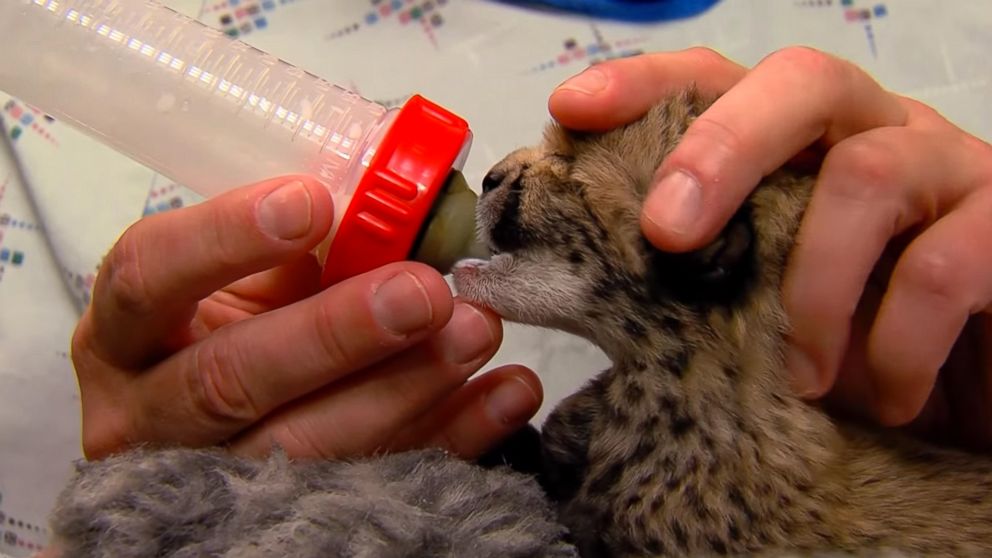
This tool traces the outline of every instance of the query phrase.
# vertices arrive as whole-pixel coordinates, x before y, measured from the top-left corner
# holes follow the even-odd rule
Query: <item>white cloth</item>
[[[546,99],[553,86],[603,55],[603,44],[612,55],[706,45],[748,65],[772,51],[788,44],[808,44],[858,62],[890,89],[927,101],[965,129],[986,139],[992,137],[992,34],[992,12],[985,2],[825,0],[725,0],[695,19],[649,25],[629,25],[547,13],[483,0],[354,0],[331,3],[309,0],[172,0],[169,4],[223,30],[235,29],[249,43],[384,104],[395,104],[417,91],[468,119],[476,139],[465,170],[469,182],[478,186],[487,167],[513,148],[536,141],[547,118]],[[46,514],[79,453],[78,391],[66,352],[75,321],[86,302],[99,260],[127,226],[145,214],[191,203],[195,196],[67,127],[0,93],[0,106],[5,142],[0,153],[0,553],[23,556],[44,544]],[[538,422],[555,402],[607,363],[604,357],[587,343],[568,336],[510,327],[494,364],[520,362],[536,368],[544,378],[548,400]]]

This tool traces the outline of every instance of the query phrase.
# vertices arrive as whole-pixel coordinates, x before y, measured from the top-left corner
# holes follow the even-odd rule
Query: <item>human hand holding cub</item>
[[[645,55],[598,64],[556,88],[548,103],[553,116],[569,128],[604,130],[633,120],[669,93],[694,83],[704,94],[723,96],[688,129],[686,136],[658,171],[655,188],[646,201],[641,225],[647,238],[659,248],[677,252],[700,248],[715,236],[762,176],[787,163],[820,165],[817,186],[788,269],[783,296],[792,327],[787,362],[798,392],[810,398],[824,397],[848,411],[868,415],[886,425],[908,424],[945,440],[981,447],[992,445],[992,320],[992,257],[992,146],[956,127],[927,106],[884,90],[856,66],[810,48],[789,48],[773,53],[749,70],[707,49]]]

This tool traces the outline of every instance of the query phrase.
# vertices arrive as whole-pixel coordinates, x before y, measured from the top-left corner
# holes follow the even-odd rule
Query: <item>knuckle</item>
[[[790,46],[774,52],[766,57],[766,63],[786,66],[804,75],[816,76],[822,79],[828,79],[846,71],[846,63],[839,59],[820,50],[807,46]]]
[[[748,159],[750,147],[739,131],[704,112],[704,113],[694,120],[676,148],[665,162],[662,169],[679,168],[686,169],[703,184],[710,184],[720,180],[728,157]]]
[[[133,227],[125,231],[103,263],[101,274],[106,277],[107,285],[106,291],[111,303],[116,307],[127,313],[138,315],[147,315],[155,311],[154,298],[142,270],[141,259],[140,241]]]
[[[875,139],[868,135],[863,134],[846,139],[829,152],[824,162],[823,171],[824,176],[832,175],[836,179],[824,181],[829,187],[832,194],[855,200],[868,201],[891,195],[897,192],[899,174],[906,164],[890,142]]]
[[[961,267],[954,261],[954,257],[946,251],[930,249],[910,251],[904,256],[904,260],[900,265],[900,279],[915,292],[922,292],[938,299],[950,302],[956,301],[962,291],[959,284],[960,272]]]
[[[71,336],[69,356],[77,375],[82,380],[82,372],[89,369],[93,352],[91,347],[93,332],[92,334],[91,310],[87,309],[77,324]]]
[[[906,108],[917,118],[930,122],[935,122],[946,123],[946,119],[942,116],[938,110],[918,100],[905,97],[900,97]]]
[[[238,350],[233,350],[223,343],[209,343],[201,346],[197,349],[194,368],[189,377],[189,396],[195,412],[213,422],[243,424],[249,424],[261,418],[262,411],[244,380],[243,373],[245,367],[241,365]]]
[[[87,323],[88,321],[85,316],[77,323],[70,339],[70,348],[69,355],[74,367],[80,366],[83,362],[83,355],[89,352],[89,339],[90,335]]]
[[[88,460],[99,460],[112,454],[119,446],[112,438],[99,431],[95,432],[91,429],[84,429],[82,435],[82,448],[83,456]]]
[[[962,152],[966,153],[973,154],[971,158],[978,170],[977,172],[979,179],[989,187],[992,187],[992,144],[982,139],[970,134],[963,134],[962,140],[963,144]]]
[[[130,431],[126,428],[127,422],[120,414],[105,411],[95,411],[84,407],[85,411],[82,418],[81,444],[84,457],[89,460],[94,460],[106,457],[124,448],[130,437]]]
[[[210,256],[216,262],[218,266],[223,268],[234,267],[244,264],[246,257],[243,240],[244,236],[240,231],[245,229],[243,219],[238,215],[233,215],[216,207],[214,211],[214,218],[209,220],[216,225],[205,227],[203,233],[208,235],[208,241],[206,245],[210,247]]]
[[[708,141],[717,143],[728,152],[735,153],[740,151],[745,145],[742,137],[740,133],[723,122],[704,113],[694,120],[686,134],[688,136],[694,136],[698,138],[706,138]]]
[[[916,99],[894,93],[890,93],[901,106],[906,113],[905,125],[912,128],[929,131],[935,133],[952,134],[959,137],[968,135],[946,118],[939,110]]]
[[[81,440],[83,456],[87,461],[99,460],[111,454],[116,448],[116,444],[112,444],[109,438],[101,432],[94,432],[93,430],[84,427]]]
[[[693,46],[684,51],[685,54],[692,57],[696,62],[705,65],[710,66],[723,64],[727,62],[727,58],[722,55],[712,48],[703,46]]]
[[[354,354],[354,342],[349,342],[347,337],[342,332],[338,321],[326,305],[320,305],[315,312],[315,322],[314,327],[320,346],[322,356],[327,366],[332,369],[346,369],[359,356]]]

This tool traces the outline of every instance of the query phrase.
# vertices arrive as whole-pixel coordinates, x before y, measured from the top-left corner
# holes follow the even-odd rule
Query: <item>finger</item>
[[[874,397],[867,356],[867,342],[872,321],[876,315],[884,293],[884,285],[874,280],[869,280],[852,320],[848,346],[838,367],[836,377],[821,401],[831,413],[837,416],[848,416],[864,421],[875,421],[873,411]],[[811,387],[800,383],[802,378],[797,376],[794,354],[787,360],[787,369],[793,376],[793,385],[797,393],[812,398],[820,398],[819,380]]]
[[[458,388],[494,354],[502,338],[498,316],[459,301],[449,323],[437,335],[381,364],[332,385],[284,409],[232,442],[232,449],[242,455],[264,455],[277,445],[293,456],[341,457],[366,454],[385,449],[396,434]]]
[[[931,219],[965,194],[965,186],[973,181],[956,143],[941,135],[901,128],[881,128],[866,132],[838,144],[827,156],[800,230],[783,285],[783,302],[790,321],[790,350],[787,364],[798,392],[808,397],[820,397],[834,384],[841,359],[847,350],[852,319],[871,273],[892,239],[914,225]],[[919,165],[917,161],[943,162]],[[941,188],[933,188],[932,184],[948,184]]]
[[[960,136],[961,140],[971,144],[975,147],[987,146],[988,144],[977,138],[968,134],[951,122],[932,107],[912,98],[894,94],[905,109],[907,116],[905,125],[916,129],[942,133],[948,133]]]
[[[902,425],[916,417],[926,402],[940,368],[944,363],[969,317],[988,308],[992,300],[992,245],[992,196],[983,192],[964,200],[959,207],[939,220],[911,243],[897,264],[869,339],[869,361],[874,371],[875,405],[879,420],[885,425]]]
[[[680,143],[666,159],[656,175],[656,185],[645,201],[641,222],[644,233],[652,243],[664,250],[685,251],[698,248],[713,240],[762,177],[780,167],[794,155],[819,139],[830,146],[854,134],[877,127],[903,125],[906,120],[906,109],[898,99],[881,88],[866,74],[852,64],[808,48],[794,47],[776,52],[765,59],[691,124]]]
[[[438,447],[465,458],[475,458],[490,450],[503,439],[517,431],[533,417],[539,409],[543,399],[543,390],[537,375],[522,366],[510,365],[496,369],[470,381],[436,407],[420,418],[391,442],[391,450],[396,451],[418,447]]]
[[[964,331],[958,338],[938,378],[938,385],[944,384],[944,413],[935,420],[937,433],[942,434],[940,441],[953,443],[973,451],[988,452],[992,447],[992,372],[992,362],[987,358],[989,342],[992,338],[992,314],[984,312],[972,316],[965,326]]]
[[[277,267],[243,278],[212,294],[199,305],[197,317],[211,331],[223,325],[297,302],[316,293],[321,289],[320,278],[321,269],[312,253],[307,253]]]
[[[272,180],[234,191],[191,207],[142,219],[125,232],[101,266],[94,288],[93,302],[86,318],[92,348],[111,364],[126,367],[142,365],[165,338],[190,319],[199,300],[235,280],[301,255],[318,243],[328,232],[332,217],[332,202],[326,189],[315,180],[303,177]]]
[[[677,52],[648,54],[607,61],[594,65],[558,86],[549,97],[549,109],[553,117],[564,126],[572,129],[603,131],[636,120],[652,106],[673,93],[693,84],[706,96],[716,96],[723,93],[744,76],[746,69],[707,48],[693,48]]]
[[[62,549],[59,547],[57,543],[53,543],[39,551],[38,553],[34,554],[32,558],[59,558],[63,553]]]
[[[986,356],[988,340],[992,338],[992,315],[980,312],[969,319],[940,372],[924,406],[917,416],[903,428],[910,434],[941,445],[958,447],[973,452],[988,452],[992,447],[992,408],[988,405],[992,398],[992,376]],[[864,409],[871,409],[870,403]]]
[[[144,373],[134,376],[123,391],[111,381],[80,382],[84,398],[107,396],[101,390],[121,390],[110,395],[119,401],[108,408],[126,407],[126,424],[107,428],[108,433],[93,431],[86,442],[93,452],[115,448],[135,440],[199,446],[225,440],[285,404],[410,347],[441,328],[451,317],[453,301],[448,285],[440,274],[424,265],[404,262],[387,266],[343,282],[304,301],[223,327],[197,344],[191,345]],[[102,416],[103,407],[89,408],[94,424],[112,424],[121,416]]]

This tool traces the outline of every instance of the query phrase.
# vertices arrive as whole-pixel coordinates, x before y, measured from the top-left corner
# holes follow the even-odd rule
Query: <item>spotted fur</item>
[[[487,175],[478,211],[480,233],[495,251],[492,259],[460,262],[453,274],[460,295],[492,308],[510,320],[560,329],[589,338],[606,352],[614,365],[559,405],[542,428],[544,457],[550,493],[561,503],[561,517],[584,556],[676,556],[822,550],[875,553],[889,548],[927,555],[992,555],[992,459],[928,446],[887,433],[837,421],[791,394],[783,367],[782,350],[786,322],[779,296],[783,270],[810,193],[812,178],[781,170],[766,178],[715,242],[700,251],[684,254],[661,253],[644,240],[639,225],[640,208],[656,168],[707,103],[690,91],[658,106],[637,122],[604,134],[579,134],[551,125],[541,146],[514,151]]]

